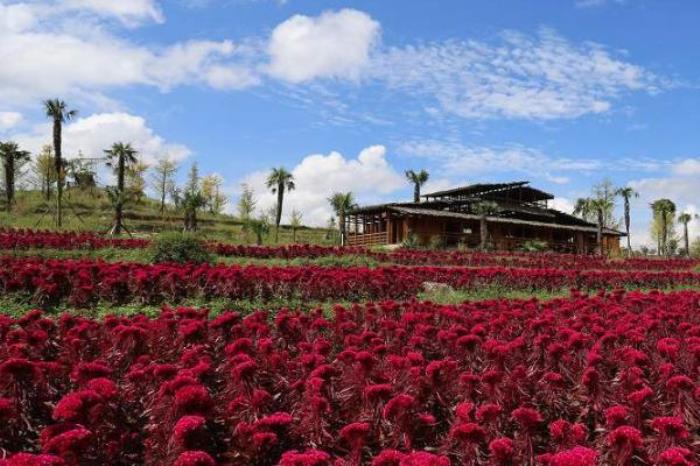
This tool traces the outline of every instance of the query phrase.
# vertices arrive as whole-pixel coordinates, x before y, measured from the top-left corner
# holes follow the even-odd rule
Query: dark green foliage
[[[183,263],[195,263],[212,262],[212,257],[203,241],[190,234],[176,233],[165,233],[158,236],[153,242],[149,249],[149,258],[151,262],[156,263],[170,262]]]

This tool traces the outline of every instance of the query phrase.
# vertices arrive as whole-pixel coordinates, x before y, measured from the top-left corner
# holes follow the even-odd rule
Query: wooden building
[[[490,247],[496,250],[519,250],[525,243],[536,241],[546,244],[548,250],[583,254],[596,252],[597,225],[551,208],[549,204],[553,199],[553,195],[529,186],[529,182],[487,184],[476,184],[424,195],[419,203],[394,203],[372,206],[359,207],[346,214],[347,244],[354,246],[369,246],[399,244],[412,236],[421,244],[426,245],[437,242],[449,247],[463,246],[469,248],[478,248],[481,241],[480,228],[482,216],[477,213],[477,206],[487,200],[497,206],[494,214],[485,217]],[[605,228],[603,232],[603,248],[605,253],[615,255],[620,253],[620,239],[625,233]]]

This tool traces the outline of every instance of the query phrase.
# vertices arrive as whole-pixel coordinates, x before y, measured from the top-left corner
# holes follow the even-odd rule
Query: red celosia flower
[[[37,455],[25,453],[18,453],[5,460],[0,460],[0,466],[65,466],[65,462],[59,457],[51,455],[41,454]]]
[[[598,456],[596,451],[588,448],[578,446],[555,454],[550,458],[549,466],[596,466]]]
[[[59,456],[63,456],[69,454],[79,456],[82,451],[88,446],[93,432],[81,427],[63,432],[51,438],[42,446],[42,450],[46,453],[55,454]]]
[[[95,392],[104,399],[111,400],[117,398],[119,390],[115,383],[111,380],[106,378],[96,378],[90,380],[87,384],[87,389]]]
[[[394,420],[405,415],[416,406],[416,400],[413,396],[405,394],[398,394],[387,402],[383,410],[383,417],[388,420]]]
[[[371,402],[375,402],[387,399],[391,396],[392,390],[392,386],[389,384],[377,384],[373,385],[369,385],[365,388],[364,392],[367,400]]]
[[[10,381],[31,383],[42,379],[42,374],[38,367],[33,362],[23,358],[10,358],[0,364],[0,379],[4,379],[6,381]]]
[[[463,422],[468,422],[472,420],[471,415],[472,410],[473,412],[474,406],[471,402],[463,402],[458,404],[455,410],[455,413],[458,419],[459,419]]]
[[[191,416],[184,416],[178,420],[173,429],[172,438],[176,445],[183,450],[195,450],[201,447],[206,437],[206,422],[204,418],[200,416],[189,415]]]
[[[502,437],[504,438],[493,439],[489,444],[489,450],[493,459],[494,459],[496,463],[506,463],[512,460],[514,456],[515,452],[515,447],[513,441],[509,438]]]
[[[284,428],[290,425],[293,421],[293,417],[289,414],[285,412],[278,412],[264,417],[257,421],[256,425],[262,427],[266,429],[277,429]]]
[[[621,447],[627,447],[633,449],[635,449],[641,446],[643,442],[641,432],[635,428],[630,426],[620,426],[608,434],[608,444],[612,446]]]
[[[522,429],[526,430],[530,430],[534,428],[543,421],[542,415],[536,410],[532,408],[525,407],[521,407],[514,410],[511,414],[513,419],[520,425]]]
[[[674,417],[657,417],[652,420],[652,428],[660,434],[666,437],[678,441],[687,438],[689,434],[684,422],[682,418],[676,416]]]
[[[666,385],[669,390],[674,391],[688,391],[693,390],[695,386],[692,380],[688,377],[684,375],[680,375],[669,378]]]
[[[207,452],[201,451],[193,450],[195,451],[186,451],[180,454],[174,463],[174,466],[216,466],[216,462]]]
[[[458,442],[467,444],[474,443],[478,443],[484,441],[486,437],[486,432],[478,424],[472,423],[465,423],[454,426],[450,431],[450,436]]]
[[[695,466],[697,463],[693,461],[693,452],[685,448],[677,447],[673,447],[664,451],[659,455],[658,462],[659,465],[668,466]]]
[[[641,405],[644,401],[653,396],[653,391],[648,387],[644,387],[640,389],[633,392],[628,395],[628,399],[632,404],[637,406]]]
[[[178,390],[175,394],[175,405],[178,413],[182,415],[192,414],[205,415],[212,409],[212,400],[210,395],[206,388],[200,385],[188,385]]]
[[[329,454],[319,450],[309,450],[305,452],[289,451],[283,454],[280,461],[280,466],[330,466],[331,462],[331,458]]]
[[[252,436],[253,445],[254,445],[256,449],[261,450],[268,448],[278,443],[278,437],[275,433],[271,432],[255,432]]]
[[[344,441],[354,449],[362,448],[366,440],[367,435],[371,432],[371,427],[368,423],[362,422],[357,422],[346,425],[339,431],[340,437]]]
[[[15,403],[13,399],[7,398],[0,398],[0,420],[4,421],[10,418],[14,415],[15,407]]]
[[[372,466],[400,466],[400,462],[406,457],[406,454],[398,451],[388,449],[390,450],[382,450],[372,461]]]
[[[409,454],[402,459],[399,464],[401,466],[450,466],[450,460],[446,457],[422,451]]]
[[[481,422],[487,423],[495,421],[502,412],[501,406],[492,403],[488,403],[479,407],[476,412],[476,419]]]
[[[604,414],[606,419],[606,424],[609,429],[613,429],[618,426],[626,424],[629,416],[629,412],[627,408],[620,405],[616,405],[605,410]]]
[[[559,443],[566,442],[571,432],[571,425],[568,421],[560,419],[553,422],[549,424],[549,429],[550,435],[555,442]]]

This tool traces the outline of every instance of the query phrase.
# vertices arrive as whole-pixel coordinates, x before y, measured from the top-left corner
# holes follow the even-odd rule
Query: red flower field
[[[98,321],[66,314],[54,319],[33,311],[18,319],[0,317],[0,451],[6,452],[3,465],[165,465],[446,465],[694,465],[700,450],[700,292],[667,293],[616,292],[595,297],[578,296],[550,301],[487,301],[452,306],[387,302],[335,308],[332,316],[281,310],[274,316],[259,312],[244,317],[231,311],[210,320],[205,310],[165,308],[159,317],[110,317]]]

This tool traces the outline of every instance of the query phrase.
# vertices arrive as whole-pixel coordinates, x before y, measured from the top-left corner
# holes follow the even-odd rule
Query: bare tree
[[[154,189],[157,192],[160,199],[160,211],[163,215],[165,211],[166,199],[169,191],[171,191],[174,184],[174,177],[179,168],[177,164],[168,158],[161,158],[156,164],[153,169],[152,181]]]

